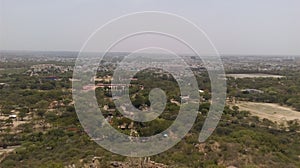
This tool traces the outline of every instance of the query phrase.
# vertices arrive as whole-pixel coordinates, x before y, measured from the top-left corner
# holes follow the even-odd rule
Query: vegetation
[[[17,118],[21,123],[16,126],[6,126],[16,123],[15,119],[0,120],[1,127],[0,138],[0,149],[18,145],[18,148],[4,157],[0,156],[0,167],[6,168],[13,167],[62,167],[74,164],[79,168],[90,164],[94,157],[99,157],[98,161],[105,167],[109,167],[112,161],[125,162],[128,158],[114,154],[101,148],[85,133],[78,120],[72,100],[70,78],[72,77],[70,72],[49,72],[35,76],[30,76],[23,72],[2,72],[0,83],[6,83],[10,86],[0,89],[0,115],[5,117],[17,113]],[[300,127],[297,121],[290,121],[286,127],[281,126],[266,119],[262,120],[249,114],[249,112],[240,110],[237,106],[226,106],[221,121],[211,137],[204,143],[198,143],[198,136],[210,107],[210,85],[207,73],[203,72],[199,73],[195,72],[200,89],[204,90],[204,94],[200,92],[201,102],[197,119],[189,133],[181,142],[164,153],[151,157],[153,161],[176,167],[224,167],[232,165],[239,167],[300,167],[300,133]],[[130,97],[135,107],[143,110],[151,105],[148,95],[151,89],[158,87],[165,91],[168,99],[165,111],[156,119],[150,122],[143,123],[135,122],[123,117],[116,108],[111,98],[111,90],[106,87],[97,89],[96,94],[99,105],[105,117],[114,116],[111,122],[112,126],[122,132],[130,134],[130,130],[135,130],[138,134],[132,136],[147,136],[154,135],[168,128],[176,118],[180,107],[176,104],[181,102],[179,88],[173,77],[165,73],[155,73],[156,71],[146,70],[136,74],[137,81],[131,81]],[[228,95],[230,99],[278,103],[293,107],[300,111],[300,83],[299,72],[284,72],[287,78],[275,79],[271,78],[243,79],[228,78]],[[263,90],[263,93],[245,94],[240,91],[249,88]],[[59,76],[59,80],[52,80],[46,79],[49,74]],[[111,75],[111,71],[98,73],[99,76]],[[126,127],[119,127],[125,123]]]

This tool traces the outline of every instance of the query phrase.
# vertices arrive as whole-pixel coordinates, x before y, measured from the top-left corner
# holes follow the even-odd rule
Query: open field
[[[13,73],[17,74],[22,73],[27,69],[23,68],[11,68],[3,69],[4,68],[0,69],[0,74],[4,74]]]
[[[275,121],[279,123],[290,120],[300,119],[300,112],[294,110],[288,107],[284,107],[277,104],[271,103],[264,103],[248,102],[244,102],[242,101],[235,104],[236,105],[242,110],[250,111],[251,114],[257,116],[261,118],[265,118],[275,122]]]
[[[277,75],[263,74],[226,74],[227,77],[240,78],[284,78],[284,76]]]

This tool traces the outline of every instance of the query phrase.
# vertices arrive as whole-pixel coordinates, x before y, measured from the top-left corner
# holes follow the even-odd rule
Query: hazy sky
[[[125,14],[142,11],[163,11],[178,14],[192,21],[204,30],[213,42],[221,54],[237,54],[300,55],[300,0],[191,0],[187,1],[181,0],[0,0],[0,50],[61,50],[78,51],[91,33],[100,26],[112,19]]]

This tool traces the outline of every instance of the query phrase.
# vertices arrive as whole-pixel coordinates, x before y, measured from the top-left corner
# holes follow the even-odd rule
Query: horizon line
[[[250,54],[252,53],[246,54],[229,54],[225,53],[227,54],[219,54],[219,55],[224,57],[231,56],[250,56],[254,57],[259,56],[274,56],[272,57],[281,56],[287,56],[300,57],[300,54],[264,54]],[[0,53],[7,52],[54,52],[64,52],[75,53],[79,53],[79,49],[78,51],[74,50],[24,50],[26,49],[22,50],[14,49],[15,50],[7,49],[9,50],[5,49],[4,50],[0,50]],[[112,51],[108,53],[132,53],[129,51]],[[178,53],[178,55],[194,56],[196,54],[190,53]],[[93,51],[89,51],[84,53],[89,53],[93,54],[100,53],[98,52]],[[144,53],[147,54],[162,54],[160,53]],[[104,52],[99,52],[102,53]],[[143,52],[142,54],[144,54]]]

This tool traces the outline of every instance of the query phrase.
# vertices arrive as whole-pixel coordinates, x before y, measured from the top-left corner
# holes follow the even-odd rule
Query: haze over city
[[[235,0],[225,1],[216,0],[208,1],[190,1],[188,2],[176,0],[157,1],[143,0],[130,0],[126,1],[116,0],[109,1],[83,0],[67,0],[63,1],[57,0],[48,1],[30,0],[25,1],[11,0],[1,0],[0,5],[0,50],[30,50],[53,51],[79,51],[83,44],[87,39],[91,33],[104,24],[114,18],[130,13],[146,11],[159,11],[173,13],[182,16],[191,21],[204,30],[215,45],[219,52],[224,55],[300,55],[300,36],[299,32],[300,28],[300,24],[299,20],[300,12],[299,8],[300,4],[299,0],[291,0],[287,1],[277,0],[266,0],[262,1],[258,0],[244,1]],[[127,43],[124,47],[116,49],[118,51],[131,51],[132,46],[136,43]],[[180,51],[183,53],[187,51]]]

